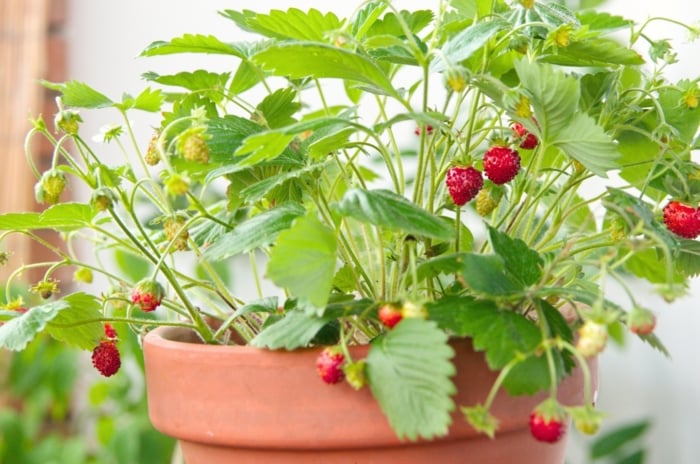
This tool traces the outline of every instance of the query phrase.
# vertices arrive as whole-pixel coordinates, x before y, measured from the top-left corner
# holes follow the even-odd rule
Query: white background
[[[71,0],[68,38],[71,44],[69,74],[73,78],[86,82],[114,99],[118,99],[124,90],[136,93],[142,90],[141,73],[152,70],[163,73],[207,67],[228,70],[228,59],[193,55],[181,57],[136,58],[141,50],[154,40],[167,40],[187,32],[213,34],[225,41],[246,40],[230,23],[215,12],[224,9],[284,9],[293,5],[305,9],[313,7],[324,10],[330,6],[339,14],[349,14],[359,3],[351,2],[269,0],[264,2],[245,0],[122,0],[117,2],[104,0]],[[650,450],[648,464],[698,464],[700,460],[700,353],[697,340],[700,329],[700,310],[693,295],[670,306],[654,296],[650,295],[639,299],[659,313],[658,333],[674,356],[670,361],[633,339],[625,349],[611,348],[601,358],[599,407],[610,414],[604,429],[639,419],[651,418],[654,426],[647,440]],[[605,9],[639,21],[651,16],[664,15],[692,23],[700,20],[700,3],[683,0],[652,1],[612,0]],[[687,33],[677,27],[660,23],[650,30],[656,37],[675,38],[682,64],[671,67],[672,77],[699,75],[700,42],[687,44]],[[394,2],[401,8],[432,8],[438,3],[434,0],[426,1],[401,0]],[[571,464],[580,464],[586,462],[579,451],[581,440],[575,436],[571,448]],[[97,133],[100,126],[111,121],[107,118],[87,121],[84,127]],[[145,127],[138,135],[145,145],[152,132]],[[692,295],[700,294],[700,282],[694,281]],[[83,113],[84,118],[91,118],[93,114]]]

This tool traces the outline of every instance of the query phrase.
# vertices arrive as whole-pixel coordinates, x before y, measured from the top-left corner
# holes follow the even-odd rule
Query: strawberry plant
[[[45,272],[41,281],[24,283],[43,300],[28,307],[9,291],[0,319],[0,347],[21,351],[42,331],[70,346],[92,351],[96,369],[118,378],[120,340],[105,334],[105,324],[117,324],[137,334],[165,325],[190,329],[205,344],[245,344],[268,350],[329,346],[317,363],[323,381],[369,388],[399,438],[432,438],[445,435],[457,410],[479,431],[498,436],[498,424],[489,407],[498,390],[521,396],[542,392],[549,398],[530,417],[534,437],[548,442],[559,440],[570,417],[581,430],[594,433],[602,415],[593,409],[588,359],[600,353],[625,327],[658,350],[666,350],[654,332],[657,308],[646,308],[629,288],[631,279],[648,283],[670,302],[685,295],[688,280],[699,273],[700,167],[694,159],[698,144],[700,77],[672,82],[664,74],[673,57],[667,41],[649,37],[645,24],[597,11],[574,12],[554,1],[437,1],[424,9],[405,11],[389,0],[365,1],[347,18],[316,10],[221,11],[222,20],[257,37],[256,41],[232,42],[225,37],[189,33],[147,45],[141,56],[221,54],[232,63],[226,72],[186,68],[173,74],[145,73],[146,88],[115,98],[79,81],[43,83],[60,95],[54,124],[37,116],[28,139],[43,138],[55,146],[53,164],[44,172],[26,154],[37,179],[36,198],[46,209],[0,214],[0,238],[22,233],[48,249],[54,260],[20,263],[7,285],[17,285],[28,268]],[[451,338],[469,337],[497,375],[489,396],[477,405],[455,405]],[[118,146],[125,158],[108,160],[81,130],[81,121],[97,111],[109,112],[121,122],[104,130],[103,141]],[[565,408],[556,401],[558,384],[580,365],[587,383],[584,404]],[[158,120],[151,140],[137,140],[128,115],[135,111],[151,112]],[[247,262],[250,285],[229,286],[228,269]],[[627,289],[627,301],[612,300],[604,284],[612,278]],[[349,345],[370,344],[366,359],[351,359]],[[63,247],[42,238],[44,230],[58,231]],[[66,269],[78,277],[72,286],[59,277]],[[67,192],[86,191],[87,197],[67,199]],[[674,20],[673,24],[696,34],[700,31]],[[131,259],[132,266],[113,265]]]

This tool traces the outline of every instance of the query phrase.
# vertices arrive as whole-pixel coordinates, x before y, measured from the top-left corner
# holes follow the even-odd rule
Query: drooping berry
[[[382,324],[388,328],[392,328],[396,325],[403,319],[403,315],[401,309],[395,305],[389,303],[381,306],[378,310],[378,317]]]
[[[93,273],[91,269],[84,267],[80,267],[73,273],[73,278],[75,282],[88,283],[86,284],[92,283],[93,279]]]
[[[366,363],[363,359],[355,362],[346,363],[343,369],[344,375],[345,373],[345,378],[350,386],[356,390],[359,390],[365,386],[367,382],[366,371]]]
[[[150,140],[146,151],[144,155],[144,160],[148,166],[153,166],[157,165],[160,161],[161,157],[158,146],[158,142],[160,135],[159,133],[155,133]]]
[[[57,294],[61,292],[58,285],[59,281],[55,279],[51,278],[47,278],[38,282],[31,287],[30,288],[30,292],[40,295],[42,299],[48,299]]]
[[[185,225],[187,220],[182,216],[168,217],[164,222],[164,230],[166,238],[169,242],[172,242],[172,250],[181,251],[185,251],[189,249],[188,241],[189,237],[189,233]]]
[[[428,313],[426,309],[423,305],[415,303],[411,301],[406,301],[402,304],[401,311],[402,317],[406,319],[427,319]]]
[[[548,418],[534,410],[530,415],[529,422],[530,430],[532,435],[536,440],[548,443],[554,443],[559,441],[563,436],[566,430],[566,427],[563,420],[553,417]]]
[[[670,231],[679,236],[684,238],[693,239],[700,235],[700,214],[697,209],[677,201],[673,200],[666,205],[663,210],[663,219],[665,224]]]
[[[428,124],[424,126],[424,127],[426,135],[430,135],[433,133],[434,129],[432,125]],[[414,130],[414,134],[417,136],[421,136],[422,128],[418,125]]]
[[[160,283],[154,280],[148,279],[142,279],[133,289],[131,295],[131,302],[135,305],[139,306],[142,311],[147,312],[153,311],[160,305],[165,293],[164,289]]]
[[[451,168],[447,171],[446,178],[446,184],[450,196],[456,205],[461,206],[465,204],[476,196],[483,186],[483,180],[482,173],[473,167],[468,167],[456,166]]]
[[[97,211],[105,211],[111,209],[117,201],[118,199],[115,193],[109,188],[105,187],[102,187],[95,190],[91,196],[90,202],[92,207]]]
[[[491,214],[499,204],[502,196],[502,189],[484,188],[477,194],[475,202],[475,209],[480,216],[485,217]]]
[[[485,154],[483,159],[484,173],[492,182],[499,185],[504,184],[512,180],[517,174],[520,168],[520,156],[516,150],[506,147],[497,145],[488,149]]]
[[[522,124],[516,122],[512,125],[512,129],[520,141],[519,146],[521,148],[530,150],[535,148],[539,143],[539,141],[535,135],[527,130]]]
[[[204,164],[209,162],[210,156],[210,149],[207,141],[207,137],[204,132],[206,128],[200,127],[195,128],[191,128],[184,132],[178,139],[177,148],[186,160]]]
[[[35,198],[37,202],[50,205],[58,203],[60,201],[60,197],[67,184],[66,176],[60,171],[55,168],[45,172],[35,186]]]
[[[110,324],[109,323],[105,323],[104,325],[104,329],[105,337],[109,339],[114,339],[118,338],[118,335],[115,328]]]
[[[336,384],[340,382],[344,379],[345,375],[343,370],[343,366],[345,362],[345,357],[339,349],[334,347],[328,347],[323,349],[316,359],[316,368],[319,375],[324,382],[330,384]]]
[[[576,344],[577,350],[585,357],[591,357],[597,355],[605,348],[608,337],[607,327],[604,325],[594,321],[588,320],[579,328],[578,333],[579,337]]]
[[[54,120],[54,124],[56,128],[70,135],[77,135],[78,131],[79,125],[82,121],[82,119],[79,114],[76,110],[63,109],[56,114]]]
[[[94,367],[105,377],[109,377],[117,373],[121,365],[120,355],[115,342],[111,340],[104,340],[92,351],[92,362]]]
[[[628,314],[628,326],[631,332],[643,336],[650,335],[654,330],[656,326],[656,316],[649,310],[644,308],[636,307]]]

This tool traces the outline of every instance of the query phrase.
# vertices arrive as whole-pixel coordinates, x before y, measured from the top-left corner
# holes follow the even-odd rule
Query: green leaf
[[[247,137],[262,130],[261,126],[247,119],[232,115],[227,115],[222,118],[214,118],[208,121],[207,126],[207,134],[212,137],[208,142],[212,158],[217,161],[227,163],[223,168],[228,168],[233,165],[236,165],[241,159],[233,157],[235,152]],[[215,169],[207,177],[207,183],[226,172],[217,173]],[[243,169],[243,167],[238,167],[235,169]]]
[[[153,90],[149,88],[146,88],[137,96],[133,103],[132,108],[150,112],[159,112],[164,101],[164,97],[160,89]]]
[[[316,335],[332,318],[330,317],[319,317],[312,313],[297,309],[287,312],[285,316],[278,321],[268,326],[264,329],[255,337],[251,340],[250,344],[255,347],[271,349],[282,349],[293,350],[298,348],[307,346]]]
[[[469,58],[478,50],[484,46],[488,41],[498,33],[510,26],[506,21],[496,20],[479,22],[466,28],[460,32],[452,36],[441,48],[441,53],[434,54],[434,58],[430,65],[431,72],[440,72],[457,65]]]
[[[321,164],[313,164],[300,169],[293,169],[274,176],[267,177],[261,181],[254,183],[241,190],[240,194],[245,197],[247,201],[252,203],[261,199],[270,191],[288,181],[301,178],[320,170],[325,166]]]
[[[277,128],[286,126],[296,122],[292,116],[300,109],[301,105],[295,101],[297,94],[296,90],[292,88],[286,88],[284,89],[279,89],[272,93],[266,96],[256,109],[263,117],[269,128]]]
[[[114,104],[109,98],[86,84],[75,80],[62,83],[53,83],[46,81],[41,81],[44,86],[50,89],[61,92],[63,103],[67,106],[72,107],[94,109],[110,107]]]
[[[523,240],[510,237],[507,234],[489,226],[489,234],[491,243],[495,252],[503,258],[508,272],[514,276],[526,286],[533,285],[541,278],[543,261],[540,255],[535,251],[529,248]]]
[[[280,287],[288,288],[293,295],[299,298],[307,300],[317,308],[323,308],[328,301],[335,271],[337,243],[333,231],[329,229],[314,216],[309,215],[296,220],[291,228],[280,233],[271,254],[267,269],[267,276]]]
[[[559,148],[570,157],[578,161],[592,172],[602,177],[607,177],[607,170],[619,168],[618,161],[620,154],[610,136],[589,116],[579,112],[569,121],[569,125],[557,132],[553,137],[551,143]]]
[[[141,52],[141,56],[153,56],[186,53],[194,53],[217,54],[232,55],[241,58],[245,58],[243,51],[237,45],[222,42],[216,37],[212,35],[194,34],[184,34],[182,37],[174,38],[169,41],[154,41]]]
[[[164,85],[181,87],[193,91],[200,91],[207,90],[210,98],[215,101],[221,101],[225,93],[225,87],[230,77],[230,73],[216,73],[200,69],[193,72],[182,72],[172,75],[159,75],[153,72],[145,73],[143,77],[151,81]]]
[[[451,422],[450,412],[454,409],[454,403],[451,397],[455,392],[455,387],[449,378],[455,374],[455,369],[450,360],[455,353],[448,343],[447,335],[433,322],[417,319],[405,319],[392,330],[373,341],[366,360],[368,381],[371,391],[398,437],[413,440],[420,438],[429,439],[447,434],[448,428]]]
[[[501,310],[493,302],[486,300],[476,300],[471,297],[457,297],[447,296],[426,305],[430,318],[435,320],[449,330],[460,336],[469,336],[473,338],[473,343],[476,350],[485,352],[488,365],[492,369],[501,369],[516,357],[522,355],[529,355],[538,345],[541,339],[540,331],[533,321],[518,313],[508,310]]]
[[[509,394],[514,396],[523,395],[531,395],[547,389],[550,384],[550,375],[548,363],[545,354],[538,356],[532,356],[522,361],[513,367],[503,382],[503,386]]]
[[[70,307],[69,301],[59,300],[31,308],[23,314],[8,321],[0,327],[0,347],[13,351],[20,351],[24,349],[28,343],[44,330],[49,321],[56,317],[59,312]]]
[[[368,32],[368,36],[376,36],[380,35],[389,36],[394,36],[398,38],[406,38],[406,31],[401,24],[405,25],[412,34],[417,34],[432,22],[435,14],[430,10],[418,10],[414,11],[402,10],[400,13],[401,21],[394,12],[389,12],[380,19],[374,22]]]
[[[142,255],[138,255],[127,252],[122,249],[116,248],[114,251],[114,262],[125,277],[134,282],[137,282],[146,277],[152,271],[152,264]]]
[[[550,65],[532,62],[523,59],[515,62],[515,68],[523,86],[530,95],[534,114],[545,140],[548,141],[552,135],[560,132],[570,125],[570,121],[577,112],[580,93],[578,81],[573,77],[567,75]]]
[[[241,146],[235,152],[235,156],[249,155],[238,163],[241,166],[249,166],[278,157],[287,147],[294,138],[294,134],[288,134],[283,131],[278,129],[263,132],[251,135],[244,139]]]
[[[44,229],[53,229],[67,232],[89,226],[95,215],[94,209],[88,205],[79,203],[61,203],[50,207],[40,213],[11,213],[0,215],[0,230],[11,230],[26,231]]]
[[[308,77],[319,78],[333,78],[356,81],[367,85],[369,89],[377,93],[399,97],[386,73],[373,61],[367,57],[352,51],[335,47],[329,45],[310,42],[292,42],[290,43],[277,43],[258,53],[253,58],[254,62],[277,75],[295,79],[300,79]]]
[[[203,259],[207,260],[218,261],[246,252],[273,242],[280,232],[291,227],[294,220],[305,213],[304,208],[294,203],[287,203],[259,214],[237,225],[234,230],[222,236],[204,252]]]
[[[352,22],[352,35],[358,40],[362,40],[367,33],[380,16],[386,10],[387,6],[384,2],[367,2],[362,9],[358,11]]]
[[[589,30],[594,31],[605,31],[607,32],[619,29],[628,28],[634,25],[634,21],[626,19],[621,16],[611,14],[607,12],[590,9],[588,10],[575,13],[582,25],[588,26]]]
[[[313,8],[306,12],[296,8],[291,8],[286,11],[278,10],[271,10],[268,14],[256,13],[247,18],[246,25],[248,29],[268,37],[282,39],[291,39],[317,41],[319,42],[327,40],[326,33],[341,29],[342,23],[335,14],[330,12],[324,14]]]
[[[451,239],[454,235],[454,231],[447,221],[429,213],[403,197],[388,190],[375,190],[353,189],[347,191],[339,202],[334,205],[339,214],[352,217],[360,221],[393,230],[398,230],[411,234],[446,240]]]
[[[650,424],[646,421],[631,424],[614,430],[613,431],[601,436],[594,441],[590,449],[590,455],[592,459],[597,459],[612,455],[626,445],[638,439],[644,435]]]
[[[568,47],[557,49],[556,53],[538,58],[544,62],[565,66],[597,66],[620,65],[638,66],[645,63],[644,59],[635,51],[624,46],[611,39],[597,37],[593,39],[572,42]]]
[[[230,85],[229,90],[232,95],[237,95],[246,91],[253,87],[261,81],[262,74],[250,61],[246,60],[241,62],[235,73]]]
[[[461,274],[471,289],[478,293],[493,296],[500,296],[515,293],[523,290],[523,286],[517,283],[507,271],[506,264],[503,258],[497,255],[485,255],[474,253],[467,253],[463,255],[463,265]]]
[[[65,297],[62,300],[68,303],[70,307],[61,309],[48,324],[47,330],[50,335],[57,340],[79,349],[92,350],[104,336],[103,324],[98,320],[102,317],[100,301],[92,294],[76,293]],[[85,321],[92,320],[93,322],[85,323]]]
[[[700,273],[700,242],[696,240],[682,240],[679,254],[676,260],[677,270],[687,277],[697,277]]]

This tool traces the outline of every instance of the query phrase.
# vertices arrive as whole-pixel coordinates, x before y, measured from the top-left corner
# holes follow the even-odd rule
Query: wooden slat
[[[46,46],[49,0],[0,0],[0,212],[25,210],[33,207],[33,185],[35,180],[25,161],[24,152],[24,138],[30,127],[28,120],[30,115],[36,115],[40,113],[43,103],[43,90],[36,80],[46,74]],[[30,255],[29,243],[16,237],[3,241],[0,247],[13,253],[13,261],[10,265],[0,269],[0,282],[5,280],[8,268],[13,268],[12,264],[27,260]]]

